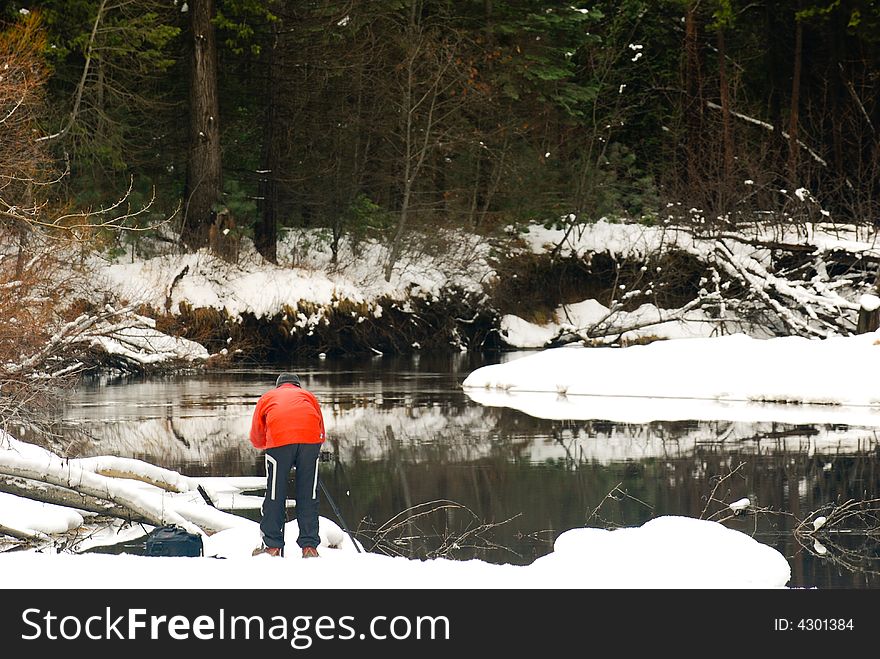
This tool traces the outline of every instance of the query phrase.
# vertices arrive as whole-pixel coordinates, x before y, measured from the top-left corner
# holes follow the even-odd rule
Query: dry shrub
[[[204,345],[216,341],[219,336],[223,334],[223,329],[229,317],[223,311],[208,307],[193,307],[185,302],[180,302],[178,314],[163,314],[156,317],[156,329],[170,335],[180,336]],[[148,312],[147,316],[156,316]]]
[[[64,367],[62,356],[63,344],[52,345],[51,338],[60,321],[60,300],[67,283],[58,274],[64,270],[56,257],[57,250],[44,247],[40,251],[22,246],[11,232],[0,229],[0,427],[6,428],[13,422],[29,427],[41,426],[50,422],[48,413],[58,401],[57,389],[71,384],[75,379],[72,371],[59,373]]]
[[[141,308],[139,314],[156,319],[156,329],[168,335],[181,337],[201,344],[214,356],[208,365],[212,367],[227,365],[239,354],[251,355],[259,350],[260,338],[252,333],[251,328],[239,319],[231,317],[226,311],[210,307],[194,307],[185,302],[180,302],[177,313],[166,311],[160,313],[150,308]]]

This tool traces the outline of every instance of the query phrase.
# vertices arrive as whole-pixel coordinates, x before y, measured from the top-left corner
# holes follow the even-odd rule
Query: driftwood
[[[134,486],[89,471],[71,461],[49,454],[45,458],[19,454],[13,450],[2,450],[0,454],[0,474],[35,480],[73,490],[100,499],[104,499],[125,507],[155,526],[174,524],[181,526],[190,532],[204,534],[203,530],[176,512],[174,505],[165,505],[164,497],[146,497]]]
[[[58,486],[30,479],[13,476],[1,476],[0,481],[0,492],[16,495],[36,501],[73,508],[79,510],[123,519],[133,522],[149,523],[146,517],[136,514],[130,509],[107,500],[84,494],[73,489]],[[5,535],[14,535],[9,532]]]
[[[45,538],[45,534],[31,531],[26,531],[19,529],[14,529],[0,524],[0,536],[8,536],[17,540],[28,541],[36,539],[41,539]]]
[[[750,239],[744,235],[724,233],[712,235],[695,233],[681,226],[664,233],[662,238],[645,236],[645,244],[657,243],[644,249],[639,242],[638,257],[627,256],[624,248],[619,256],[625,259],[639,258],[645,263],[660,259],[666,251],[678,251],[692,255],[705,268],[698,292],[679,308],[659,308],[655,318],[632,316],[628,312],[639,291],[613,296],[604,318],[582,327],[563,326],[543,347],[552,347],[576,341],[591,345],[617,341],[626,333],[681,319],[690,312],[703,309],[708,312],[701,322],[711,323],[718,334],[746,330],[750,325],[763,334],[825,338],[875,331],[880,325],[880,308],[863,308],[858,299],[860,293],[879,276],[880,251],[865,243],[839,241],[824,249],[821,240],[798,243],[775,239]],[[662,274],[645,273],[637,283],[642,288],[652,288],[682,281],[695,277],[693,272],[664,270]],[[591,253],[584,253],[581,258],[589,265]]]

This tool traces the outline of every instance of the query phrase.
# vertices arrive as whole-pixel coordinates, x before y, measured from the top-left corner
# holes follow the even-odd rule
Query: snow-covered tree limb
[[[49,484],[44,482],[13,476],[2,476],[0,480],[0,492],[14,495],[49,504],[64,506],[92,513],[117,517],[137,522],[148,522],[148,520],[132,514],[131,510],[123,506],[118,506],[109,501],[81,493],[71,489]]]
[[[829,327],[830,323],[820,320],[812,305],[818,303],[832,312],[833,317],[840,317],[840,298],[836,295],[832,298],[821,296],[803,289],[771,274],[755,260],[741,254],[735,255],[724,241],[717,241],[715,249],[716,261],[729,275],[739,280],[770,309],[778,314],[779,318],[794,334],[814,336],[824,338],[840,333],[839,328]],[[849,308],[857,310],[858,306],[844,301],[845,305]],[[818,327],[809,320],[816,321],[825,327]],[[783,304],[779,298],[784,299],[790,306]]]
[[[72,464],[99,475],[115,478],[134,480],[147,483],[165,491],[177,493],[197,491],[199,484],[197,480],[182,475],[175,471],[159,467],[138,459],[109,456],[71,459]]]
[[[174,502],[166,492],[156,489],[149,490],[139,486],[133,481],[110,478],[90,471],[70,460],[63,459],[49,451],[21,450],[23,444],[7,437],[7,448],[0,447],[0,474],[37,480],[117,503],[128,508],[153,524],[159,526],[173,524],[180,525],[188,531],[204,535],[205,531],[178,513]]]

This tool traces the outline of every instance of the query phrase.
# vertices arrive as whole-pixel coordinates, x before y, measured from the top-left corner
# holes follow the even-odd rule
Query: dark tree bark
[[[830,96],[830,111],[828,119],[831,135],[831,153],[833,170],[839,182],[846,179],[846,155],[844,131],[844,123],[839,119],[844,116],[845,76],[844,63],[848,61],[849,55],[847,44],[846,21],[838,14],[834,14],[829,22],[830,27],[831,51],[831,65],[834,69],[829,73]]]
[[[197,249],[207,245],[211,226],[222,191],[222,173],[219,122],[219,101],[217,81],[217,50],[213,24],[214,0],[190,0],[191,40],[189,94],[190,140],[189,145],[184,206],[184,215],[181,238],[188,248]]]
[[[702,156],[703,108],[698,19],[697,14],[697,3],[693,2],[688,5],[685,20],[685,41],[684,45],[685,69],[685,84],[686,96],[685,100],[686,149],[688,194],[695,196],[701,187],[701,180],[699,162]]]
[[[278,115],[276,87],[279,77],[276,69],[278,56],[277,52],[279,28],[277,24],[273,29],[272,39],[268,51],[267,74],[267,94],[264,130],[263,159],[263,171],[260,178],[259,192],[261,213],[254,226],[254,246],[264,258],[273,263],[277,263],[277,210],[278,206],[277,191],[277,173],[280,169],[280,146],[277,139],[278,129]]]
[[[783,135],[782,102],[780,95],[786,73],[782,70],[786,59],[782,51],[779,36],[783,27],[777,16],[777,9],[775,3],[769,2],[765,6],[765,20],[766,38],[768,46],[766,55],[768,72],[767,83],[769,88],[767,96],[769,120],[773,128],[773,161],[769,164],[774,172],[780,172],[785,165],[786,160],[784,155],[788,145]],[[782,184],[781,175],[777,183]]]
[[[718,27],[717,40],[719,62],[718,67],[722,120],[723,162],[724,192],[727,193],[727,187],[732,180],[735,154],[732,129],[729,85],[727,77],[727,66],[726,59],[727,55],[723,27]]]
[[[789,123],[789,149],[788,172],[790,183],[793,185],[797,184],[797,173],[799,157],[799,150],[798,139],[802,57],[803,48],[802,43],[803,29],[801,21],[796,20],[796,30],[793,71]]]

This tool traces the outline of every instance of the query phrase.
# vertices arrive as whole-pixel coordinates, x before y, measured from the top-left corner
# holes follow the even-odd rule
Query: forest
[[[605,217],[735,226],[758,215],[789,223],[807,222],[820,209],[838,222],[873,223],[878,216],[877,3],[860,0],[783,1],[689,0],[559,2],[551,0],[325,0],[290,2],[279,0],[17,0],[6,3],[0,37],[3,187],[0,208],[5,233],[64,226],[103,242],[135,240],[138,230],[169,222],[186,249],[205,247],[219,235],[246,236],[272,261],[278,233],[289,227],[324,227],[336,246],[341,238],[381,234],[390,247],[389,268],[408,233],[442,225],[487,233],[533,221],[579,225]],[[792,191],[803,189],[819,201],[812,209],[794,209]]]
[[[90,367],[80,354],[126,323],[201,342],[214,354],[247,343],[273,345],[285,356],[296,350],[398,352],[420,347],[485,345],[504,314],[551,318],[557,305],[594,297],[610,310],[637,310],[641,295],[673,317],[699,310],[750,317],[773,335],[825,336],[856,331],[857,296],[873,283],[880,257],[863,249],[814,250],[813,226],[874,231],[880,223],[877,80],[880,4],[859,0],[658,0],[654,1],[454,0],[13,0],[0,9],[0,353],[4,383],[0,419],[15,418],[35,394],[34,374],[50,372],[55,379]],[[96,299],[87,264],[89,254],[132,259],[208,252],[234,265],[244,244],[280,268],[278,246],[293,231],[318,232],[332,257],[364,258],[357,245],[381,245],[384,252],[374,279],[389,281],[414,243],[426,253],[446,252],[450,230],[483,241],[497,275],[487,297],[446,290],[446,305],[410,300],[343,301],[352,312],[286,308],[270,319],[231,319],[221,311],[170,306],[176,284],[194,272],[180,260],[169,278],[164,308]],[[628,261],[613,254],[562,254],[562,240],[545,256],[515,254],[506,240],[539,225],[575,237],[605,222],[680,232],[661,235],[657,252]],[[623,335],[620,327],[604,321],[558,334],[555,344]],[[754,228],[770,226],[805,240],[748,237]],[[310,317],[307,335],[286,321],[288,317]],[[459,240],[464,261],[476,261],[477,249]]]

